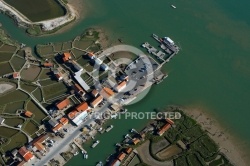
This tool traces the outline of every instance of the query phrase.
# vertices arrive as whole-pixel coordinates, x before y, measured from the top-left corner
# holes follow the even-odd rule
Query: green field
[[[19,50],[16,54],[22,57],[23,58],[25,58],[25,51],[23,50]]]
[[[39,124],[41,124],[43,119],[47,116],[34,102],[30,100],[27,105],[26,108],[28,110],[33,113],[34,117],[32,118]]]
[[[70,50],[72,47],[72,42],[64,42],[63,45],[63,50]]]
[[[86,53],[84,51],[78,50],[74,48],[73,50],[72,48],[72,52],[75,56],[75,58],[78,58],[84,55]]]
[[[18,108],[19,109],[23,109],[25,104],[25,102],[23,101],[19,101],[21,102],[16,102],[8,104],[7,105],[5,108],[4,113],[8,113],[15,114]]]
[[[10,142],[5,146],[2,148],[4,152],[10,151],[14,149],[15,148],[19,148],[28,142],[28,141],[27,137],[22,133],[20,132],[18,133],[12,137]]]
[[[10,60],[13,54],[14,53],[6,52],[0,52],[0,62],[5,62]]]
[[[13,66],[15,70],[15,71],[19,71],[23,66],[25,64],[26,60],[21,58],[17,56],[15,56],[10,60],[12,61],[10,61]]]
[[[53,44],[54,48],[54,52],[61,52],[62,51],[63,43],[55,43]]]
[[[0,48],[0,52],[9,52],[14,53],[16,50],[17,49],[16,46],[6,45],[6,44],[4,45]]]
[[[31,66],[27,69],[23,69],[21,73],[21,78],[25,80],[32,81],[33,81],[38,77],[41,70],[41,68],[37,66],[33,65],[29,65]]]
[[[50,69],[46,69],[44,67],[40,73],[38,78],[40,79],[38,80],[49,78],[50,76]]]
[[[37,87],[36,86],[23,83],[20,84],[22,89],[28,92],[30,92],[34,91]]]
[[[73,46],[80,49],[85,50],[95,42],[92,40],[84,40],[82,41],[75,41],[73,44]]]
[[[39,101],[41,102],[42,100],[42,96],[43,98],[42,93],[42,92],[40,88],[37,88],[33,93],[34,97]]]
[[[0,70],[1,68],[0,72],[0,76],[7,74],[14,72],[13,71],[9,63],[7,62],[5,63],[1,63],[0,66]]]
[[[20,101],[24,101],[28,99],[29,97],[28,95],[18,90],[16,90],[0,97],[0,105],[3,105],[11,102]]]
[[[64,83],[57,83],[52,85],[51,85],[41,88],[43,89],[43,93],[45,100],[48,100],[63,94],[67,92],[68,90],[66,86],[65,87]]]
[[[40,86],[49,86],[49,85],[58,83],[58,81],[57,80],[46,79],[46,80],[40,81],[38,82],[42,85]]]
[[[33,22],[45,20],[58,17],[65,15],[65,10],[57,1],[57,0],[17,0],[19,1],[13,0],[3,0],[18,10],[22,13]]]
[[[24,119],[20,118],[6,118],[4,122],[5,124],[12,127],[16,127],[20,124],[23,124],[24,123]]]
[[[20,131],[13,129],[1,126],[0,125],[0,129],[1,133],[0,131],[0,136],[2,136],[6,138],[9,138],[13,136]]]
[[[28,134],[31,136],[32,135],[37,131],[38,131],[39,128],[37,126],[34,122],[30,121],[25,125],[23,130]]]

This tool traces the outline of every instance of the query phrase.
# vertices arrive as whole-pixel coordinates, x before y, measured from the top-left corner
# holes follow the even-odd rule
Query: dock
[[[78,145],[78,142],[74,140],[75,141],[73,141],[76,146],[84,153],[88,153],[87,152],[79,143]]]

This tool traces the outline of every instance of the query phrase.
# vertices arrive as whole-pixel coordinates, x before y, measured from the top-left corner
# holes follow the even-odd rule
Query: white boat
[[[102,160],[101,162],[100,160],[96,166],[103,166]]]
[[[106,132],[108,132],[115,126],[111,125],[106,129]]]
[[[172,5],[170,6],[175,9],[176,9],[176,6]]]
[[[93,148],[97,146],[100,142],[98,139],[91,147]]]
[[[86,159],[88,159],[88,154],[86,152],[84,155],[85,160]]]

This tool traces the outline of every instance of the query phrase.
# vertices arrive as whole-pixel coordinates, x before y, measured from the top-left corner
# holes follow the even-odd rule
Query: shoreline
[[[248,161],[247,150],[243,149],[244,143],[240,138],[236,138],[236,137],[231,135],[229,131],[218,121],[211,115],[200,108],[190,107],[184,107],[174,106],[172,107],[177,107],[182,110],[185,114],[195,120],[208,134],[214,141],[219,146],[220,152],[224,154],[232,164],[239,166],[247,166]]]

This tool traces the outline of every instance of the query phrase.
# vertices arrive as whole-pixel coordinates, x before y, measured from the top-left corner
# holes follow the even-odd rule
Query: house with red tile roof
[[[121,162],[117,159],[115,159],[111,164],[111,166],[120,166]]]
[[[18,152],[19,152],[19,154],[23,157],[26,162],[27,162],[34,158],[34,155],[28,150],[26,150],[28,149],[24,146],[20,148]]]
[[[45,67],[49,68],[54,66],[54,64],[49,62],[46,62],[42,65]]]
[[[67,125],[69,121],[67,118],[64,117],[60,119],[59,122],[64,125]]]
[[[116,89],[117,92],[119,92],[123,90],[126,86],[126,81],[123,81],[117,85],[115,89]]]
[[[13,75],[14,80],[15,79],[19,79],[21,77],[19,72],[14,72]]]
[[[95,88],[94,90],[92,90],[91,94],[93,97],[97,97],[99,93]]]
[[[31,118],[33,114],[33,113],[27,110],[24,112],[24,114],[25,116]]]
[[[134,150],[130,147],[126,148],[125,151],[124,149],[125,153],[129,154]]]
[[[78,84],[74,84],[73,89],[74,87],[75,92],[82,96],[86,94],[85,90]]]
[[[59,123],[59,124],[55,126],[55,127],[51,130],[55,133],[61,130],[63,126],[63,124]]]
[[[84,111],[88,111],[86,110],[90,109],[89,106],[87,102],[83,102],[77,106],[76,109],[76,110],[80,112]]]
[[[103,101],[103,97],[101,95],[97,97],[89,104],[94,108],[97,106],[99,106],[97,105]]]
[[[171,119],[167,118],[166,119],[167,123],[171,124],[172,126],[174,123]]]
[[[122,161],[126,156],[126,154],[122,152],[118,155],[117,159],[120,161]]]
[[[61,110],[65,108],[69,105],[70,105],[70,100],[67,98],[63,100],[56,104],[57,109],[60,110]]]
[[[71,111],[68,115],[69,119],[71,119],[71,120],[75,118],[78,112],[77,110],[75,110]]]
[[[114,91],[109,88],[105,87],[101,90],[100,94],[105,97],[107,98],[111,97],[116,93],[112,92]]]
[[[71,54],[67,52],[65,52],[64,54],[63,52],[62,58],[64,63],[71,59]]]
[[[171,128],[171,124],[168,123],[166,124],[162,127],[160,128],[157,134],[161,136],[162,135],[170,128]]]
[[[88,53],[88,57],[91,59],[92,59],[96,58],[95,54],[93,52],[89,52],[91,53]]]

